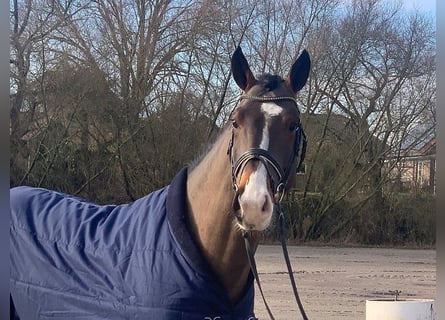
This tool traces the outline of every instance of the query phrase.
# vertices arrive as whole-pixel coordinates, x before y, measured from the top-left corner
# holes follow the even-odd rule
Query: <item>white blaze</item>
[[[281,114],[283,110],[282,108],[274,103],[266,102],[261,105],[261,109],[264,114],[265,112],[266,118],[269,117],[277,116]]]
[[[277,105],[273,103],[263,103],[261,106],[261,111],[264,113],[265,117],[265,124],[263,128],[263,133],[261,142],[259,147],[264,150],[268,150],[269,146],[269,124],[270,120],[272,117],[280,115],[283,109]]]
[[[273,209],[272,200],[268,190],[268,177],[267,170],[263,163],[260,163],[256,171],[251,174],[243,192],[239,199],[241,207],[246,224],[254,226],[255,229],[259,230],[263,230],[269,225]],[[272,117],[280,115],[283,109],[274,103],[266,102],[261,105],[261,110],[265,116],[264,126],[262,130],[262,136],[259,148],[266,150],[269,150],[269,128],[270,120]],[[266,202],[268,205],[264,206]],[[266,207],[266,210],[262,210]]]

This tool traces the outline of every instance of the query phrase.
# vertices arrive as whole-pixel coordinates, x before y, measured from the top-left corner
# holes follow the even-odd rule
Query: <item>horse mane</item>
[[[197,153],[197,154],[194,159],[190,160],[186,165],[187,165],[189,171],[191,171],[197,167],[212,148],[216,142],[217,142],[221,135],[221,133],[229,127],[229,123],[226,123],[225,125],[219,128],[210,136],[208,140],[201,148]]]

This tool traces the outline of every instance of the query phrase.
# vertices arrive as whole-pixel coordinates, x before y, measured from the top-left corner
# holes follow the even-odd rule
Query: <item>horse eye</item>
[[[233,128],[238,128],[239,126],[237,122],[235,122],[237,121],[233,119],[231,120]]]
[[[297,127],[297,123],[292,123],[291,125],[290,123],[289,130],[291,132],[295,131]]]

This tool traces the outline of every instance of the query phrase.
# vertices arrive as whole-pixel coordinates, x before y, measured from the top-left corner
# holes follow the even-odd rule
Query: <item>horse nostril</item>
[[[269,212],[270,206],[269,200],[267,195],[264,196],[265,200],[262,207],[262,212],[265,213]]]

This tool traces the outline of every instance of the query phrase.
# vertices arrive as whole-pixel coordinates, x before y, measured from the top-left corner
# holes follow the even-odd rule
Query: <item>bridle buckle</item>
[[[284,197],[285,191],[285,186],[284,182],[280,182],[277,187],[274,195],[274,199],[275,203],[281,203]]]

